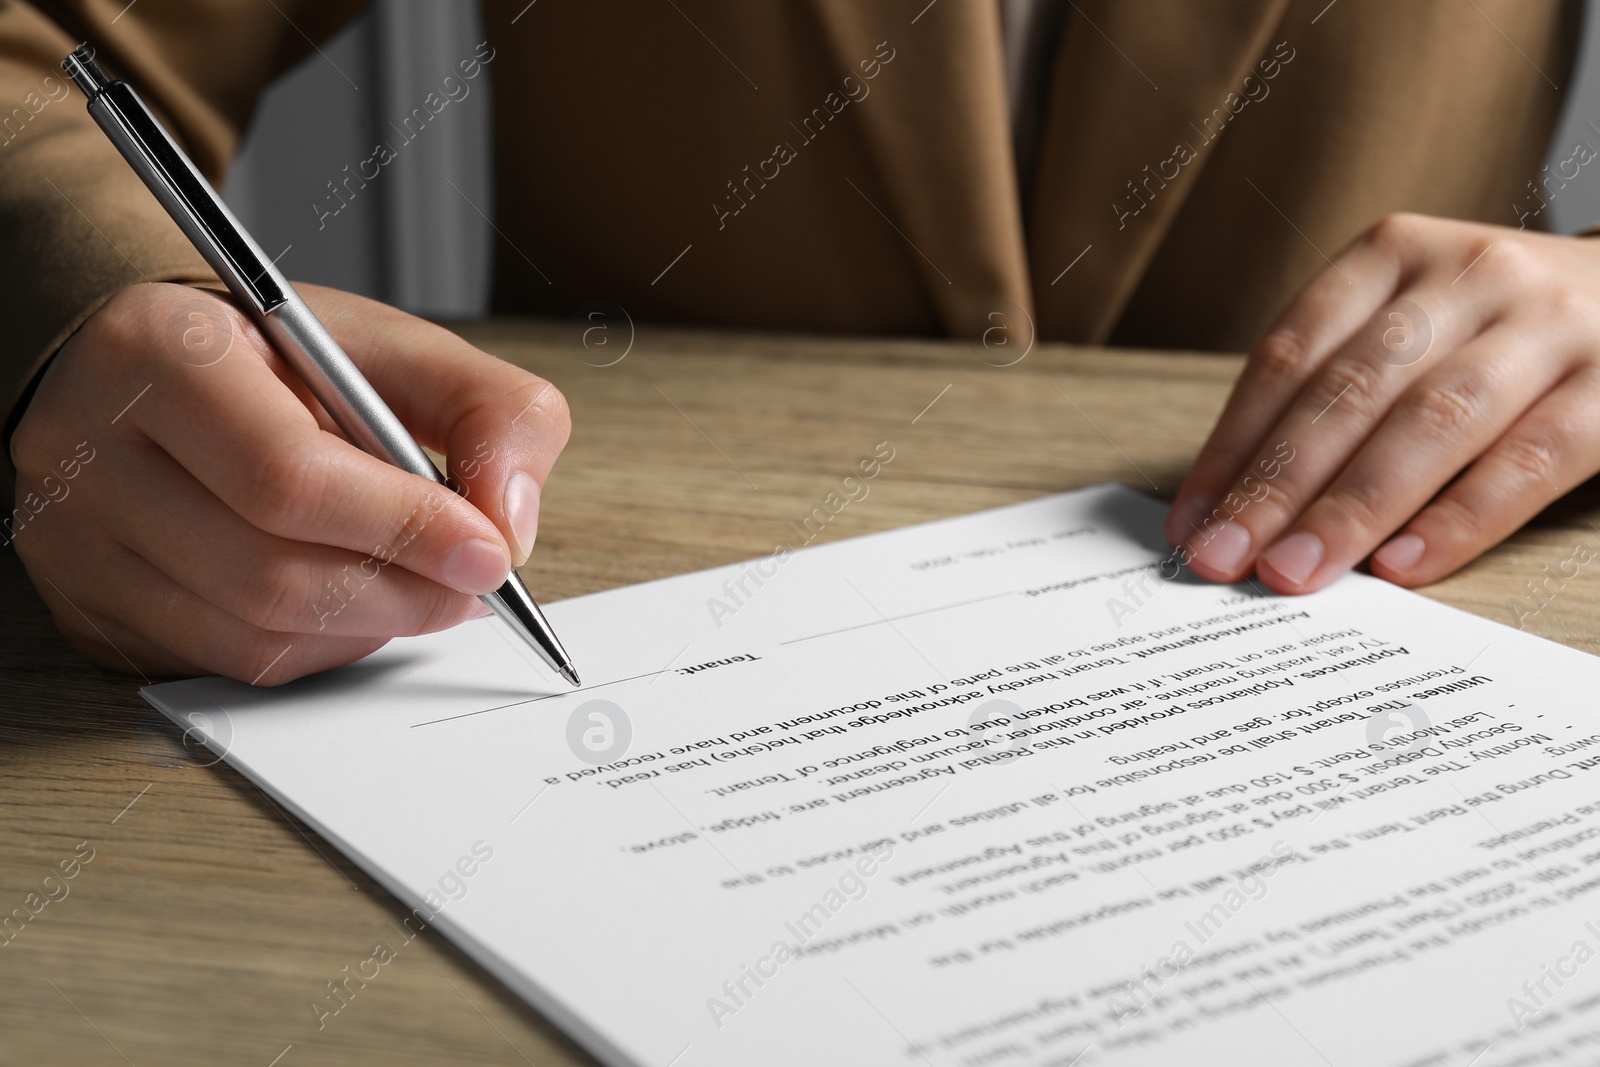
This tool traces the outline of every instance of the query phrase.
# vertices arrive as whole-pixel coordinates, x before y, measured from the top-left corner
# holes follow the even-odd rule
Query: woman
[[[1540,233],[1547,203],[1595,154],[1579,144],[1557,174],[1540,168],[1570,69],[1577,5],[1549,0],[1111,2],[793,0],[782,4],[484,5],[487,38],[344,174],[303,196],[324,221],[401,153],[426,151],[426,129],[462,85],[491,69],[496,82],[497,310],[561,313],[600,295],[647,317],[796,330],[975,335],[1000,318],[1033,324],[1042,340],[1252,351],[1235,391],[1177,499],[1166,531],[1201,577],[1230,582],[1252,574],[1278,593],[1312,592],[1369,556],[1374,574],[1413,586],[1455,571],[1600,467],[1600,248]],[[54,64],[82,39],[154,104],[216,182],[264,85],[360,9],[353,1],[221,5],[76,2],[0,6],[0,99],[16,100],[0,151],[0,218],[12,242],[0,286],[18,504],[6,529],[60,626],[96,661],[156,673],[216,672],[267,685],[349,661],[395,637],[456,624],[533,548],[540,490],[569,431],[560,391],[405,313],[309,286],[306,297],[418,437],[449,456],[461,499],[359,454],[338,437],[62,85]],[[333,611],[325,595],[356,567],[385,574]],[[1294,453],[1267,485],[1250,476],[1286,446]]]

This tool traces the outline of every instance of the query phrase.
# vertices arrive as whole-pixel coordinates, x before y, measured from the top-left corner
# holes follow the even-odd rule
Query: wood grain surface
[[[311,1003],[383,941],[396,945],[402,906],[228,767],[191,747],[136,695],[137,679],[89,666],[57,635],[13,552],[0,549],[0,657],[0,917],[46,897],[44,878],[92,849],[61,897],[0,934],[0,1064],[150,1065],[577,1064],[591,1061],[434,932],[421,934],[320,1028]],[[879,441],[896,451],[865,497],[841,512],[818,540],[836,539],[979,510],[1112,479],[1170,497],[1217,414],[1241,362],[1233,357],[1039,347],[1008,367],[1017,350],[963,343],[804,338],[637,328],[615,320],[586,347],[570,323],[494,321],[459,327],[472,342],[556,381],[571,400],[576,431],[545,492],[538,546],[523,577],[547,601],[766,554]],[[1495,552],[1425,594],[1508,625],[1519,620],[1513,606],[1580,544],[1600,552],[1593,484],[1568,497]],[[1591,566],[1561,584],[1525,627],[1593,654],[1600,643],[1600,589]]]

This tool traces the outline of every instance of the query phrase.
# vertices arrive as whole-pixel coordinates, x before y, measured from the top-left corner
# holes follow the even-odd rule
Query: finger
[[[427,633],[453,626],[487,610],[475,599],[388,563],[384,558],[327,546],[286,540],[256,529],[221,502],[167,455],[150,445],[125,453],[95,481],[102,513],[120,516],[108,534],[194,594],[258,630],[354,637],[389,637]],[[159,510],[148,505],[153,499],[162,502]]]
[[[1488,326],[1492,305],[1430,290],[1407,294],[1387,304],[1310,379],[1284,409],[1265,438],[1275,449],[1288,442],[1295,461],[1284,464],[1261,498],[1245,509],[1229,508],[1231,521],[1202,523],[1203,533],[1190,536],[1191,568],[1206,580],[1236,582],[1249,573],[1261,548],[1273,541],[1310,503],[1317,499],[1385,418],[1400,396],[1441,361]],[[1248,469],[1224,491],[1223,501],[1237,500],[1247,489]]]
[[[147,681],[162,677],[193,677],[207,673],[174,651],[86,607],[80,598],[82,591],[76,589],[70,598],[46,576],[42,575],[34,583],[51,614],[52,622],[60,633],[91,662],[119,673],[139,675]]]
[[[57,612],[50,593],[42,593],[52,612],[52,620],[58,630],[90,661],[104,668],[122,673],[139,675],[148,681],[164,677],[193,677],[209,674],[176,653],[106,618],[81,610],[77,605],[69,605],[65,612]]]
[[[75,559],[95,558],[118,576],[111,582],[45,580],[38,587],[60,629],[84,649],[97,649],[96,660],[112,668],[147,674],[218,674],[256,685],[274,685],[360,659],[386,644],[383,638],[327,637],[277,633],[253,628],[177,585],[132,551],[113,542],[78,534],[38,539],[30,550],[29,573],[83,574],[70,566]],[[127,641],[128,634],[161,635],[159,648],[152,649],[153,641]],[[181,656],[168,649],[183,649]]]
[[[1572,375],[1509,427],[1474,464],[1372,556],[1372,574],[1405,586],[1420,586],[1447,576],[1514,532],[1521,524],[1592,475],[1593,458],[1600,450],[1600,371],[1591,368]]]
[[[379,304],[346,294],[307,288],[328,325],[348,341],[348,353],[405,424],[427,445],[446,455],[453,485],[498,526],[519,564],[527,559],[535,540],[542,487],[570,434],[570,417],[564,397],[552,383],[478,349],[443,328]]]
[[[1302,387],[1307,379],[1368,322],[1375,311],[1396,294],[1403,278],[1420,270],[1410,216],[1397,216],[1371,229],[1320,272],[1296,297],[1255,347],[1208,439],[1175,498],[1164,532],[1172,544],[1183,544],[1203,516],[1212,512],[1240,471],[1261,452],[1276,415]]]
[[[1512,424],[1571,370],[1570,357],[1543,358],[1548,339],[1537,340],[1525,324],[1509,321],[1490,329],[1420,380],[1397,401],[1388,416],[1323,493],[1261,553],[1256,570],[1264,584],[1278,593],[1305,593],[1327,585],[1371,553],[1381,541],[1430,501],[1436,492],[1501,437],[1498,427]]]
[[[477,594],[497,589],[510,571],[510,556],[499,529],[474,508],[443,487],[370,456],[318,426],[312,413],[282,384],[273,368],[279,360],[254,328],[229,307],[233,340],[227,355],[199,366],[184,360],[184,351],[160,348],[147,363],[152,385],[122,421],[164,450],[229,507],[257,529],[288,540],[338,547],[361,553],[385,555],[401,567],[462,592]],[[132,328],[149,331],[137,339],[147,352],[161,325],[134,322]]]

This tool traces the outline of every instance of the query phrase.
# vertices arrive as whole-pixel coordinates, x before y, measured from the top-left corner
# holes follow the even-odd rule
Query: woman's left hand
[[[1173,543],[1187,546],[1192,571],[1209,580],[1234,582],[1254,574],[1274,592],[1296,594],[1322,588],[1370,556],[1373,574],[1404,586],[1422,585],[1446,576],[1502,540],[1558,497],[1600,470],[1600,242],[1413,215],[1387,216],[1344,251],[1300,293],[1256,347],[1167,518],[1166,534]]]

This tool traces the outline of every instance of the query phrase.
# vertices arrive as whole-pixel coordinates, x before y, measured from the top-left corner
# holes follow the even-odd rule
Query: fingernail
[[[1207,537],[1196,536],[1189,544],[1195,558],[1213,570],[1225,573],[1233,573],[1242,566],[1250,550],[1251,540],[1248,531],[1234,521],[1218,524]]]
[[[469,620],[486,617],[493,614],[492,609],[486,604],[480,601],[475,604],[472,612],[468,615]]]
[[[1207,494],[1194,494],[1178,502],[1173,508],[1168,518],[1169,539],[1176,543],[1182,543],[1200,533],[1200,520],[1216,509],[1217,499]]]
[[[1387,570],[1402,574],[1410,570],[1420,561],[1426,546],[1422,538],[1414,533],[1403,533],[1384,544],[1373,556],[1373,560]]]
[[[1308,531],[1296,531],[1271,546],[1263,553],[1262,560],[1285,579],[1294,584],[1303,584],[1319,566],[1325,556],[1325,549],[1322,541],[1317,535]]]
[[[526,472],[518,471],[509,480],[505,493],[505,507],[515,541],[514,547],[517,554],[515,564],[519,566],[529,558],[536,538],[541,490],[538,482]]]
[[[449,550],[443,562],[442,573],[446,583],[460,592],[477,595],[493,592],[503,584],[510,572],[510,565],[505,553],[500,547],[485,540],[473,538],[460,542]]]

